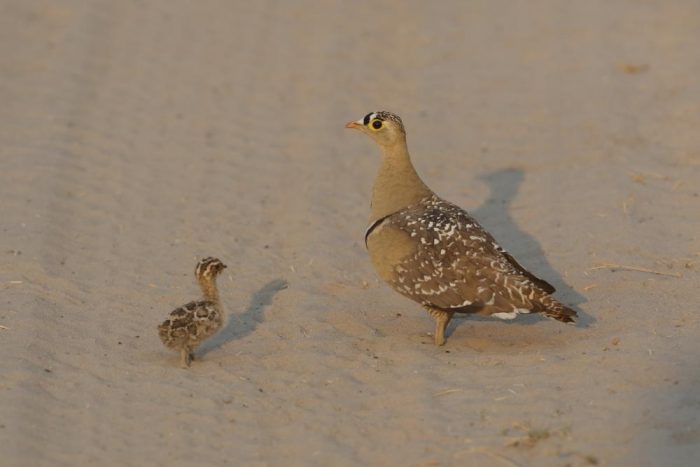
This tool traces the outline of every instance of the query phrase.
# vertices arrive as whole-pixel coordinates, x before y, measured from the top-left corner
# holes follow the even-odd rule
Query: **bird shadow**
[[[500,245],[510,252],[524,267],[551,284],[557,289],[556,296],[561,302],[575,310],[579,316],[577,327],[586,327],[596,321],[592,316],[582,311],[578,305],[587,301],[586,298],[569,285],[562,276],[547,260],[543,250],[537,240],[529,234],[521,230],[510,214],[510,209],[524,179],[524,171],[516,168],[508,168],[494,171],[479,177],[489,185],[490,193],[488,199],[479,207],[470,213],[496,238]],[[533,315],[526,315],[517,320],[519,324],[532,324],[544,318]]]
[[[288,288],[288,282],[283,279],[275,279],[264,286],[253,294],[245,311],[241,314],[230,314],[226,326],[219,332],[203,343],[195,352],[195,357],[200,358],[231,341],[240,339],[252,333],[260,323],[264,321],[264,311],[272,302],[273,297],[280,291]]]

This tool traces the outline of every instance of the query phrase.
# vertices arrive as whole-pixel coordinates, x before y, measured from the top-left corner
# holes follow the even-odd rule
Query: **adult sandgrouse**
[[[193,301],[175,309],[170,314],[168,319],[158,326],[159,336],[165,346],[180,352],[182,367],[189,367],[194,356],[193,351],[200,343],[217,332],[221,328],[223,321],[223,314],[215,278],[227,267],[218,258],[208,257],[199,261],[195,270],[195,275],[203,294],[203,300]]]
[[[345,127],[361,130],[379,144],[382,154],[381,165],[374,183],[369,226],[365,236],[365,243],[377,273],[399,293],[423,305],[435,321],[435,345],[445,344],[445,330],[455,312],[485,314],[504,319],[513,319],[520,313],[540,312],[548,317],[567,323],[575,322],[576,312],[557,301],[550,295],[556,290],[550,284],[524,269],[513,257],[497,244],[493,237],[461,208],[438,197],[419,177],[410,160],[403,123],[397,115],[384,111],[368,113],[362,120],[350,122]]]

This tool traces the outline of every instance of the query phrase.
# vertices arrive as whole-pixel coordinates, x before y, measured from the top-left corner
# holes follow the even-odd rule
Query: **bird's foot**
[[[446,341],[446,339],[444,335],[438,335],[437,332],[434,338],[436,347],[437,346],[441,346],[445,345]]]

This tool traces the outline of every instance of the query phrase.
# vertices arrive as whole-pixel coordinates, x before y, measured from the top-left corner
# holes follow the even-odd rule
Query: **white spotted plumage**
[[[538,301],[547,300],[549,284],[536,278],[526,271],[472,218],[465,211],[433,194],[414,205],[408,207],[382,220],[382,226],[402,230],[412,238],[419,238],[414,254],[407,257],[395,266],[393,285],[398,292],[424,305],[444,310],[468,312],[483,312],[502,319],[512,319],[521,314],[542,308]]]
[[[345,127],[359,130],[374,140],[381,148],[382,162],[374,182],[369,227],[365,236],[365,242],[377,272],[400,293],[423,305],[436,322],[435,342],[438,346],[444,344],[446,327],[455,312],[478,312],[505,319],[511,319],[522,313],[537,312],[564,322],[573,322],[577,312],[564,306],[553,298],[554,287],[525,270],[515,259],[496,243],[492,236],[462,209],[438,197],[419,177],[410,160],[403,123],[397,115],[384,111],[368,113],[362,120],[350,121]]]

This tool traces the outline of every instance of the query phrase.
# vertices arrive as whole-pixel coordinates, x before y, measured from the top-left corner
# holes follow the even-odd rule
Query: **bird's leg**
[[[181,350],[181,365],[183,368],[187,368],[190,366],[192,359],[192,353],[191,349],[187,346],[184,346]]]
[[[445,332],[448,325],[454,314],[454,311],[447,311],[431,308],[429,308],[428,311],[430,315],[435,321],[436,324],[434,337],[435,341],[435,345],[440,346],[444,345],[446,341],[445,336]]]

